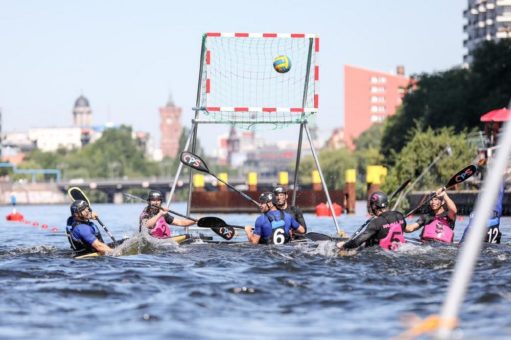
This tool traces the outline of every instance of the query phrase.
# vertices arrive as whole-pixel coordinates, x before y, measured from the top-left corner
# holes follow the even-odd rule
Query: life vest
[[[449,225],[448,219],[447,215],[434,216],[434,220],[425,225],[421,236],[421,240],[430,241],[437,241],[447,243],[452,243],[454,236],[454,231]]]
[[[281,216],[278,218],[271,214],[265,212],[265,215],[268,219],[271,225],[272,229],[272,233],[270,239],[262,242],[279,245],[289,242],[290,238],[289,233],[286,232],[285,225],[285,214],[282,210],[278,210]]]
[[[67,237],[71,247],[75,252],[80,253],[91,253],[97,251],[92,246],[83,241],[79,239],[75,239],[72,234],[73,228],[79,225],[83,224],[92,227],[94,231],[94,235],[99,241],[104,242],[97,226],[92,222],[88,222],[76,221],[73,217],[69,217],[67,221],[66,232]]]
[[[399,222],[395,222],[382,226],[384,228],[389,228],[387,236],[379,241],[379,246],[385,249],[390,250],[397,250],[401,244],[406,242],[403,233],[401,225]]]
[[[166,238],[171,237],[171,230],[168,223],[166,221],[164,216],[161,216],[157,221],[154,228],[150,230],[150,234],[154,237],[159,238]]]

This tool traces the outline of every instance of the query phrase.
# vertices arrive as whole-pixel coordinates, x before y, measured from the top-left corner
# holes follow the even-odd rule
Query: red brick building
[[[354,147],[353,140],[375,123],[383,122],[385,118],[395,113],[397,108],[401,105],[403,97],[412,79],[404,76],[404,67],[398,65],[396,74],[374,71],[352,66],[344,65],[344,96],[345,100],[344,119],[344,134],[347,147],[353,149]]]
[[[160,114],[160,146],[163,157],[168,157],[175,158],[179,151],[179,141],[182,131],[181,117],[182,109],[174,104],[171,96],[169,99],[165,107],[161,107],[159,110]]]

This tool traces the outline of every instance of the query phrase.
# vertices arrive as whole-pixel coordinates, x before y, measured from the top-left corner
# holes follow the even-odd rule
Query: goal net
[[[245,129],[254,130],[262,126],[275,129],[302,122],[318,111],[318,100],[319,68],[317,64],[317,55],[319,51],[319,37],[313,34],[247,33],[206,33],[203,37],[198,105],[200,112],[204,114],[202,122],[229,123]],[[277,72],[272,64],[277,56],[287,56],[291,63],[289,71],[282,73]]]

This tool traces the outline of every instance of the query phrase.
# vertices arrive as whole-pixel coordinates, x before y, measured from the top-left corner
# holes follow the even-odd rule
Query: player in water
[[[346,242],[338,242],[337,247],[342,250],[349,250],[358,248],[362,246],[368,247],[377,245],[384,249],[395,250],[403,243],[405,243],[404,234],[406,223],[404,216],[400,212],[394,211],[389,211],[389,204],[387,195],[382,192],[373,192],[368,199],[368,208],[371,214],[375,216],[365,227],[361,229]]]
[[[261,214],[256,220],[254,229],[252,231],[252,226],[246,226],[245,229],[249,242],[253,244],[282,244],[288,242],[292,239],[292,235],[291,230],[299,234],[305,234],[305,228],[296,221],[291,215],[286,213],[282,210],[278,210],[275,205],[276,199],[273,193],[269,192],[263,192],[259,198]]]
[[[147,201],[149,205],[141,212],[140,218],[139,231],[142,231],[142,227],[146,227],[149,231],[150,235],[157,238],[168,238],[172,236],[170,225],[173,225],[185,227],[195,224],[195,221],[175,218],[168,214],[168,209],[162,207],[163,197],[162,193],[155,190],[151,190],[148,195]]]
[[[407,225],[405,231],[409,233],[413,232],[423,227],[420,237],[422,241],[434,241],[446,243],[453,243],[454,232],[457,210],[456,204],[454,202],[448,195],[444,188],[439,188],[429,202],[429,212],[420,215],[416,222]]]

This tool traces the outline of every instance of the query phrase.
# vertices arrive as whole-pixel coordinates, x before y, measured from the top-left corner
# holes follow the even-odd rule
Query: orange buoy
[[[338,204],[334,202],[333,204],[333,208],[334,210],[335,216],[340,216],[342,213],[342,206],[341,206]],[[330,213],[330,208],[329,211]]]
[[[321,203],[316,206],[316,216],[322,217],[327,216],[329,216],[329,209],[327,205],[323,203]]]
[[[13,211],[9,214],[6,216],[6,220],[11,221],[22,221],[24,220],[24,216],[20,213],[13,209]]]

